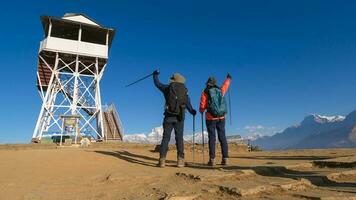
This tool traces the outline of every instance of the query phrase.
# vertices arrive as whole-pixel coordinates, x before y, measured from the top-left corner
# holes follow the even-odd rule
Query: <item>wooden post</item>
[[[78,41],[81,41],[82,33],[82,26],[80,24],[80,27],[78,37]]]
[[[106,36],[106,44],[108,47],[109,43],[109,31],[108,29]]]
[[[48,32],[48,37],[52,37],[51,36],[52,25],[51,20],[50,20]]]

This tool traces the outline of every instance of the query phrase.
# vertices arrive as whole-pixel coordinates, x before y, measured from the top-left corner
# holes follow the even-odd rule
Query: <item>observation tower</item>
[[[37,77],[37,86],[42,102],[41,108],[32,138],[32,142],[40,142],[43,137],[51,137],[61,134],[65,131],[62,122],[64,116],[75,116],[79,117],[77,130],[80,135],[85,135],[96,140],[122,139],[123,131],[121,123],[115,107],[110,106],[108,110],[104,110],[101,98],[100,83],[107,65],[108,53],[115,34],[115,30],[111,28],[106,28],[101,25],[84,14],[66,14],[61,18],[46,16],[42,16],[41,19],[45,37],[40,43],[38,56]]]

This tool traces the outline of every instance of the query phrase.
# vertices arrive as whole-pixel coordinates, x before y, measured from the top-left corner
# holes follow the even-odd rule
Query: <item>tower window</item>
[[[103,29],[100,29],[92,27],[86,27],[82,26],[82,30],[81,41],[86,42],[92,43],[105,45],[106,43],[106,37],[107,31]]]
[[[74,40],[78,40],[80,26],[75,24],[70,24],[59,21],[52,21],[52,25],[51,36],[60,38]]]

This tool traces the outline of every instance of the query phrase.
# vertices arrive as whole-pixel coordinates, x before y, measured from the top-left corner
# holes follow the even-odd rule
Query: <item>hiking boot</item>
[[[158,166],[162,168],[166,167],[165,166],[165,158],[160,158],[159,161]]]
[[[209,159],[208,166],[215,166],[215,159]]]
[[[223,158],[221,164],[222,165],[226,166],[227,164],[228,166],[228,158]]]
[[[184,158],[182,158],[178,157],[177,162],[177,166],[178,168],[182,168],[186,166],[185,165]]]

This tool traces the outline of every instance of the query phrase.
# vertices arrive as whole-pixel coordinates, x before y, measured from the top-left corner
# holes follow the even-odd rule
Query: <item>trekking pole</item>
[[[229,112],[230,126],[232,126],[232,117],[231,102],[231,91],[230,93],[231,90],[228,91],[229,105]]]
[[[202,139],[203,153],[203,165],[205,162],[205,151],[204,153],[205,148],[204,135],[204,117],[202,112],[201,114],[201,118],[202,132]]]
[[[135,84],[148,78],[154,74],[152,73],[150,74],[145,76],[127,85],[124,87],[128,87]]]
[[[193,117],[193,166],[195,163],[195,114]]]

